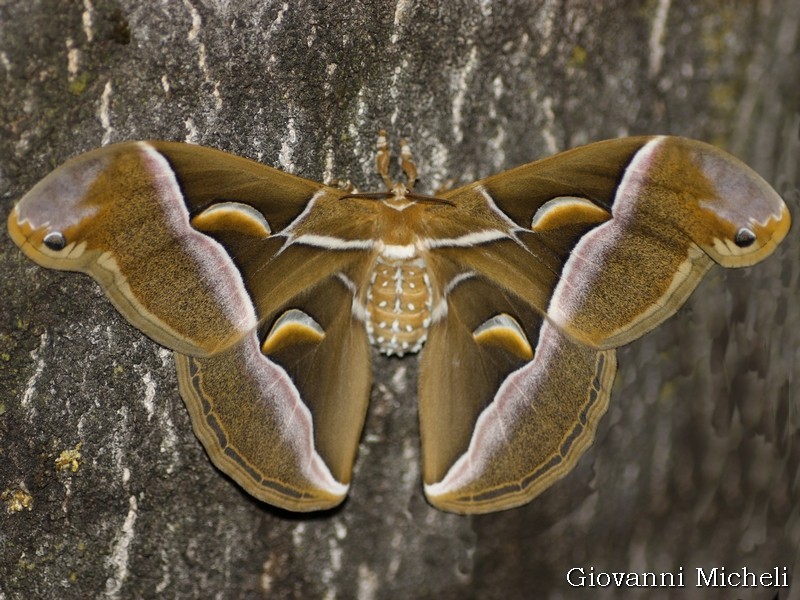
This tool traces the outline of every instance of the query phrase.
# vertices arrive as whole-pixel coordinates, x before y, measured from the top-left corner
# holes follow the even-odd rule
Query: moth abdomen
[[[392,259],[379,255],[375,262],[366,293],[366,328],[370,343],[377,347],[383,354],[401,356],[407,353],[419,352],[427,337],[427,333],[430,322],[432,292],[425,261],[419,257]]]

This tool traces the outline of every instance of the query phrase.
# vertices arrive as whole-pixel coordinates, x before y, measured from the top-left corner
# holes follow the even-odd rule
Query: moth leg
[[[349,194],[358,194],[359,190],[357,188],[349,179],[341,180],[337,178],[334,178],[328,181],[325,181],[325,185],[331,186],[343,191]]]
[[[385,130],[381,130],[379,134],[377,145],[376,164],[376,168],[378,173],[381,177],[388,191],[391,191],[394,186],[394,182],[389,174],[389,167],[391,156],[391,152],[388,146],[387,135]]]
[[[407,178],[407,182],[406,186],[409,191],[413,190],[415,184],[418,177],[417,169],[412,157],[410,147],[405,139],[401,139],[401,166],[403,171]]]

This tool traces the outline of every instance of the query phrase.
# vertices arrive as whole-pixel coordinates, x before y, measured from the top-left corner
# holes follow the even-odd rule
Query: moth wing
[[[597,350],[573,340],[546,321],[531,306],[477,276],[460,282],[450,293],[448,318],[432,327],[423,353],[419,395],[426,495],[435,507],[462,513],[488,512],[523,504],[569,471],[592,442],[598,420],[605,413],[616,367],[614,350]]]
[[[10,236],[30,258],[44,267],[86,272],[100,283],[121,314],[160,344],[189,355],[209,355],[234,343],[257,325],[242,277],[225,248],[192,225],[191,220],[222,200],[241,209],[236,217],[248,237],[265,236],[299,217],[314,195],[334,190],[225,153],[187,144],[156,142],[128,142],[100,148],[72,159],[40,181],[13,209],[8,220]]]
[[[480,193],[517,228],[535,233],[538,240],[531,251],[541,253],[548,246],[558,253],[569,250],[559,274],[561,284],[548,301],[548,317],[573,337],[595,347],[616,348],[640,337],[676,312],[714,262],[726,267],[749,266],[770,255],[787,233],[792,219],[783,200],[761,177],[741,161],[709,144],[680,137],[636,137],[605,141],[577,148],[462,188],[460,195]],[[595,224],[565,246],[560,237],[572,235],[574,223],[591,223]],[[603,217],[597,209],[605,211],[611,218]]]
[[[293,305],[304,307],[287,309],[268,332],[255,332],[224,352],[208,357],[191,357],[175,354],[180,388],[192,418],[193,427],[215,464],[257,498],[289,510],[306,511],[329,508],[340,503],[346,495],[366,412],[371,382],[370,350],[363,324],[350,318],[352,299],[350,290],[335,279],[329,279],[294,299]]]
[[[464,221],[472,219],[470,238],[444,223],[430,225],[433,248],[429,263],[433,278],[442,280],[444,316],[432,324],[422,358],[419,396],[426,496],[436,507],[457,512],[487,512],[523,505],[569,471],[592,441],[598,420],[605,411],[616,366],[614,348],[634,340],[676,312],[714,261],[726,266],[750,265],[770,254],[789,229],[789,214],[782,200],[760,177],[734,158],[706,144],[680,138],[629,138],[590,145],[466,186],[445,196],[465,212]]]
[[[154,340],[176,351],[182,393],[192,416],[194,427],[214,461],[257,497],[292,510],[311,510],[335,505],[344,498],[366,410],[370,383],[370,357],[364,327],[353,324],[353,293],[345,273],[358,278],[367,258],[359,251],[327,252],[292,242],[295,230],[329,226],[328,234],[346,233],[358,225],[322,209],[328,220],[309,225],[317,217],[312,208],[316,203],[335,205],[344,193],[217,150],[183,144],[160,142],[131,142],[106,147],[77,157],[50,174],[19,202],[8,219],[10,235],[29,257],[45,267],[86,272],[96,279],[122,314]]]

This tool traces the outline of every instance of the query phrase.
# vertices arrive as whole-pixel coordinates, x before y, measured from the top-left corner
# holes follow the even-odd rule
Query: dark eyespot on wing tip
[[[55,251],[59,251],[63,250],[66,246],[66,239],[64,235],[60,232],[50,232],[44,237],[43,242],[45,246],[51,250]]]
[[[741,248],[746,248],[752,245],[756,240],[756,236],[754,232],[747,228],[742,227],[738,230],[735,236],[734,241],[737,246]]]

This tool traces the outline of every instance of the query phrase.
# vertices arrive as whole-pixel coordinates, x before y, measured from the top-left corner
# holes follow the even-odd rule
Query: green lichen
[[[82,94],[85,90],[87,86],[90,79],[89,73],[83,72],[78,75],[70,81],[69,85],[69,89],[72,94],[78,96]]]
[[[33,506],[33,496],[27,490],[20,487],[8,488],[1,493],[0,498],[5,504],[7,514],[13,514],[25,510],[31,511]]]
[[[80,466],[80,462],[82,457],[80,450],[83,443],[79,443],[72,449],[62,451],[55,461],[55,466],[58,471],[70,471],[73,473],[77,472]]]
[[[572,50],[572,54],[569,61],[569,66],[575,68],[581,68],[585,65],[588,55],[587,51],[583,47],[579,45],[575,45]]]

